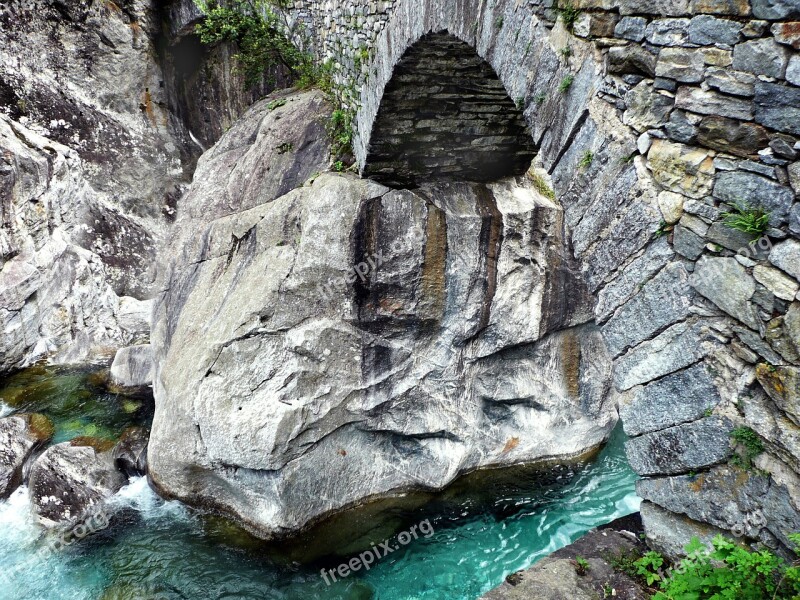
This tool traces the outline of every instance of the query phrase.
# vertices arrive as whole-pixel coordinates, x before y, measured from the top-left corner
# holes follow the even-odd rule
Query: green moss
[[[115,441],[103,438],[92,436],[80,436],[70,440],[70,446],[86,446],[94,448],[98,452],[105,452],[111,450],[115,445]]]
[[[559,5],[558,12],[566,29],[571,32],[573,31],[574,25],[581,13],[581,11],[573,6],[571,2],[566,2],[563,7]]]
[[[28,423],[31,431],[37,439],[42,442],[49,441],[53,436],[55,432],[55,428],[51,420],[45,415],[38,413],[33,413],[28,415]]]
[[[547,183],[542,176],[535,173],[530,173],[531,182],[534,188],[539,193],[543,196],[551,200],[555,200],[555,194],[553,190]]]
[[[764,446],[761,439],[755,431],[747,426],[738,427],[731,431],[730,436],[737,445],[738,449],[737,453],[731,458],[731,463],[743,469],[748,470],[752,468],[754,458],[761,454],[764,450]]]

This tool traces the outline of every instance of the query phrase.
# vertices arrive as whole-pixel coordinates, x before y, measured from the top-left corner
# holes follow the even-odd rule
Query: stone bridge
[[[559,10],[551,0],[299,0],[290,11],[321,61],[332,61],[339,98],[354,114],[354,152],[361,173],[395,186],[410,186],[425,178],[483,179],[524,173],[533,157],[533,185],[552,193],[564,213],[565,232],[594,301],[594,317],[615,360],[614,381],[629,442],[626,450],[633,468],[643,477],[638,486],[648,535],[665,550],[676,554],[688,536],[728,531],[777,546],[789,546],[787,534],[800,529],[800,413],[798,391],[800,384],[800,203],[800,86],[800,3],[795,0],[576,0],[570,9]],[[735,203],[764,208],[770,215],[769,229],[758,239],[724,225],[725,213]],[[767,450],[751,460],[758,450],[730,443],[733,429],[745,427],[757,431]]]

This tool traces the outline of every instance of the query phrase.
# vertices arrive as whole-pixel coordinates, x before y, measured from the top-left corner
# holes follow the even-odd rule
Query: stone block
[[[742,265],[733,258],[725,257],[702,257],[697,263],[693,274],[690,280],[697,292],[709,300],[722,310],[754,330],[758,330],[760,321],[754,307],[750,302],[756,288],[755,282]]]
[[[678,89],[675,102],[677,107],[693,112],[706,115],[715,115],[742,120],[752,120],[754,112],[752,102],[739,98],[735,98],[712,91],[707,91],[696,87],[682,86]]]
[[[707,116],[702,119],[697,128],[696,142],[706,147],[744,157],[755,155],[769,144],[769,138],[767,130],[759,125],[719,116]]]
[[[634,471],[643,476],[681,474],[719,464],[727,460],[731,453],[730,436],[733,426],[728,419],[711,415],[696,421],[641,435],[627,441],[625,447],[629,462]]]
[[[706,45],[722,44],[732,46],[739,41],[743,25],[735,21],[713,17],[714,16],[704,14],[693,17],[690,22],[688,33],[688,41],[693,44]]]
[[[626,433],[630,436],[636,436],[681,424],[698,420],[718,405],[721,399],[707,366],[701,362],[686,369],[666,376],[654,382],[635,389],[631,402],[620,406],[620,416]]]
[[[733,55],[733,65],[734,69],[760,75],[777,78],[783,78],[789,58],[789,50],[768,37],[744,42],[735,47]]]
[[[770,212],[770,224],[777,227],[786,223],[794,198],[792,190],[772,180],[755,173],[740,171],[731,171],[718,174],[714,187],[713,196],[731,205],[748,205],[754,207],[761,207]]]

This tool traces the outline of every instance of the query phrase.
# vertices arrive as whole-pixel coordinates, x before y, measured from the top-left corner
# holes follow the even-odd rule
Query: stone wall
[[[537,175],[549,181],[564,212],[566,232],[583,277],[596,301],[594,316],[615,359],[614,384],[619,393],[631,464],[641,475],[642,513],[651,542],[674,554],[689,535],[728,531],[778,547],[787,545],[787,533],[799,530],[800,417],[798,407],[800,372],[800,161],[800,4],[795,0],[620,0],[578,0],[578,16],[569,28],[551,1],[412,0],[403,2],[296,1],[292,15],[305,23],[319,58],[332,60],[343,103],[357,110],[354,151],[361,169],[369,165],[370,140],[385,89],[402,57],[424,34],[445,30],[470,46],[494,68],[507,93],[523,111],[537,151]],[[769,229],[758,238],[725,226],[725,214],[738,202],[769,210]],[[731,432],[743,426],[756,432],[765,449],[749,462],[758,447],[732,443]]]

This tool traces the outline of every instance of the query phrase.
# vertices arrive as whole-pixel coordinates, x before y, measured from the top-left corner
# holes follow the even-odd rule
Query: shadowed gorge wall
[[[363,175],[389,185],[413,187],[421,182],[445,179],[473,181],[493,181],[509,175],[520,175],[527,170],[534,155],[531,138],[521,111],[512,101],[491,67],[477,55],[472,47],[444,31],[426,35],[410,48],[398,63],[391,81],[384,91],[380,109],[371,136]]]

